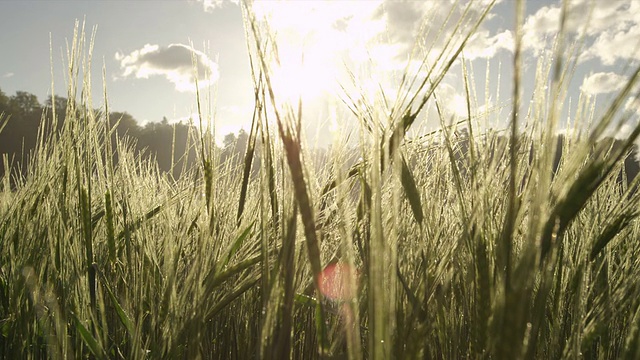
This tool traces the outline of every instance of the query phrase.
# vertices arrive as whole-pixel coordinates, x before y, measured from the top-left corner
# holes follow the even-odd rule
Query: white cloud
[[[525,49],[530,49],[537,53],[549,47],[548,46],[549,38],[558,32],[559,28],[559,21],[561,10],[558,6],[549,7],[545,6],[540,9],[535,13],[527,17],[522,28],[523,32],[523,44]]]
[[[445,119],[453,115],[459,118],[464,117],[468,115],[466,100],[465,96],[457,92],[455,88],[451,85],[446,83],[441,83],[438,87],[437,94],[440,105],[443,106],[444,115]]]
[[[567,18],[566,27],[567,42],[574,41],[583,35],[586,36],[585,51],[581,54],[580,61],[598,59],[605,65],[612,65],[617,60],[640,60],[640,25],[640,1],[633,0],[600,1],[582,0],[574,0],[570,2]],[[545,6],[526,18],[523,28],[525,49],[530,50],[537,54],[543,50],[550,48],[560,28],[561,5],[557,4],[550,6]]]
[[[400,2],[393,0],[385,0],[380,9],[386,22],[384,32],[391,34],[389,38],[391,43],[400,43],[404,45],[405,53],[399,54],[398,58],[404,60],[417,41],[423,50],[428,50],[434,58],[441,53],[445,54],[444,58],[448,58],[459,45],[475,24],[490,3],[489,0],[470,2],[444,1],[412,1]],[[498,33],[492,33],[485,24],[481,24],[468,41],[465,50],[465,56],[470,59],[481,58],[489,58],[495,56],[498,51],[513,48],[513,37],[510,31],[502,31]],[[490,14],[486,17],[491,18]]]
[[[8,72],[4,74],[3,73],[2,78],[10,78],[14,76],[15,74],[12,72]]]
[[[376,11],[375,16],[385,20],[387,27],[390,42],[395,43],[414,44],[416,33],[418,31],[424,17],[428,11],[438,12],[444,10],[444,5],[449,5],[444,2],[442,4],[425,2],[384,1]]]
[[[581,60],[587,60],[593,58],[599,58],[604,65],[613,65],[618,60],[640,60],[640,25],[636,23],[628,28],[617,31],[612,30],[606,31],[596,38],[593,44],[583,56]]]
[[[638,98],[630,98],[626,101],[625,106],[625,110],[635,112],[636,114],[640,114],[640,99]]]
[[[590,0],[573,0],[569,18],[570,22],[570,29],[573,31],[584,30],[589,35],[596,35],[604,31],[617,31],[627,27],[631,24],[636,23],[640,20],[640,17],[637,12],[639,8],[637,0],[596,1]],[[586,22],[587,18],[590,21]]]
[[[600,72],[592,74],[585,78],[580,88],[583,93],[593,96],[596,96],[602,94],[607,94],[616,93],[626,87],[629,81],[629,77],[612,72]],[[624,104],[624,110],[640,114],[640,82],[636,82],[632,88]]]
[[[476,32],[470,39],[464,50],[465,58],[471,60],[478,58],[493,58],[499,50],[506,50],[512,53],[514,46],[514,40],[512,32],[510,30],[506,30],[495,35],[491,36],[489,30],[484,29]]]
[[[591,75],[585,78],[581,86],[581,90],[585,93],[591,95],[604,94],[614,92],[622,89],[625,85],[628,77],[611,72],[600,72]]]
[[[211,12],[230,3],[237,4],[239,3],[239,0],[197,0],[197,2],[202,3],[203,7],[203,9],[207,12]]]
[[[636,82],[633,87],[631,91],[630,95],[625,104],[624,110],[629,111],[636,113],[634,114],[640,115],[640,82]]]
[[[164,46],[146,44],[142,48],[125,55],[119,52],[114,56],[120,63],[122,71],[122,77],[148,78],[155,75],[163,76],[175,85],[176,90],[183,92],[188,91],[195,91],[193,56],[197,62],[198,85],[201,87],[208,86],[219,78],[218,65],[205,54],[187,45],[175,44]]]

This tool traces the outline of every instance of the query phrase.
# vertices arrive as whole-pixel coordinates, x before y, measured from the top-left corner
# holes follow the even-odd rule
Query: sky
[[[53,81],[56,95],[66,96],[65,71],[67,45],[72,41],[75,21],[84,23],[88,39],[96,31],[90,70],[95,108],[104,106],[103,85],[107,88],[109,108],[113,111],[126,111],[142,124],[167,118],[171,122],[193,118],[197,115],[193,60],[198,62],[198,85],[214,119],[219,136],[243,128],[248,131],[254,106],[253,86],[243,14],[237,1],[223,0],[86,0],[0,0],[0,88],[7,96],[19,91],[34,93],[43,103],[51,92],[51,55],[53,59]],[[316,128],[321,137],[347,118],[348,110],[341,101],[346,91],[356,91],[375,99],[383,91],[387,100],[394,102],[403,73],[425,75],[427,70],[419,68],[420,60],[426,57],[429,68],[441,69],[456,48],[456,43],[479,17],[482,9],[491,0],[478,0],[465,12],[469,0],[436,0],[414,1],[384,0],[284,1],[254,1],[251,11],[258,20],[267,19],[278,53],[277,57],[271,52],[268,57],[274,89],[283,102],[303,98],[307,125]],[[568,95],[574,105],[581,92],[604,102],[623,86],[631,71],[640,61],[640,0],[571,0],[567,23],[566,43],[584,39]],[[496,118],[505,117],[509,112],[500,110],[511,102],[510,86],[515,32],[514,0],[499,0],[470,39],[463,53],[467,70],[473,73],[472,91],[478,109],[493,110]],[[528,0],[523,24],[525,65],[523,69],[524,97],[531,96],[537,64],[547,57],[559,28],[561,2],[550,0]],[[438,88],[438,95],[447,112],[462,117],[466,111],[462,62],[459,57]],[[459,19],[465,20],[456,28]]]

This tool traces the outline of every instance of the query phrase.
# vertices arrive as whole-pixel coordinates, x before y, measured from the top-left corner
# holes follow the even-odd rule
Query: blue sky
[[[215,106],[215,117],[220,134],[248,126],[253,108],[253,94],[242,13],[237,3],[225,0],[105,1],[33,1],[1,0],[0,11],[3,15],[0,24],[0,90],[11,96],[18,90],[34,93],[42,103],[51,91],[49,38],[51,33],[54,64],[54,81],[57,95],[65,95],[63,54],[67,41],[72,41],[74,21],[86,19],[87,34],[97,25],[92,71],[94,106],[102,106],[102,66],[105,65],[110,110],[130,112],[140,122],[187,119],[195,113],[195,96],[190,62],[192,52],[199,59],[201,74],[209,70]],[[269,16],[271,28],[277,35],[282,67],[274,66],[274,82],[283,98],[302,96],[321,123],[332,111],[321,108],[336,101],[325,99],[336,88],[335,82],[347,83],[343,68],[345,63],[362,76],[362,87],[381,85],[393,93],[395,74],[405,68],[409,51],[416,42],[416,34],[426,34],[424,24],[434,24],[452,14],[452,19],[461,16],[464,1],[453,5],[449,0],[408,1],[386,0],[340,1],[258,1],[253,5],[258,18]],[[640,1],[632,0],[597,1],[573,0],[568,21],[570,41],[586,30],[586,46],[581,53],[569,94],[575,100],[581,90],[590,95],[605,98],[621,88],[628,74],[628,65],[637,66],[640,56]],[[465,57],[474,68],[478,101],[482,106],[501,105],[510,101],[508,88],[513,47],[514,0],[501,0],[465,50]],[[557,32],[560,1],[530,0],[527,4],[525,24],[525,81],[532,82],[536,63],[550,46]],[[441,97],[454,114],[459,113],[464,93],[458,64],[443,82]],[[492,70],[491,79],[497,79],[498,62],[501,70],[501,84],[494,80],[488,88],[492,96],[484,95],[485,66],[489,65]],[[434,26],[422,41],[432,41],[435,49],[445,49],[443,40],[432,37],[438,27]],[[300,47],[304,47],[305,63],[300,62]],[[593,9],[589,25],[585,27],[589,9]],[[445,32],[452,31],[453,25],[442,26]],[[501,100],[494,97],[500,87]],[[478,7],[489,0],[479,0]]]
[[[85,20],[88,34],[97,25],[96,38],[93,53],[92,77],[94,101],[98,107],[102,104],[102,64],[106,66],[108,92],[110,107],[116,111],[127,111],[140,121],[160,121],[163,116],[172,119],[188,117],[193,107],[195,96],[193,92],[176,89],[176,85],[162,75],[150,75],[146,78],[138,78],[133,74],[124,77],[124,69],[116,58],[118,54],[127,55],[149,44],[165,48],[172,44],[192,45],[201,52],[208,46],[208,57],[217,64],[220,74],[217,85],[220,90],[217,96],[218,102],[231,109],[249,106],[253,99],[241,13],[239,7],[233,4],[221,7],[212,12],[206,12],[201,3],[184,1],[10,1],[2,0],[0,4],[0,13],[7,14],[0,23],[0,45],[3,49],[0,59],[0,89],[11,96],[16,90],[28,91],[37,95],[43,103],[50,92],[49,33],[52,39],[56,93],[65,96],[63,54],[66,50],[66,43],[72,39],[75,20]]]

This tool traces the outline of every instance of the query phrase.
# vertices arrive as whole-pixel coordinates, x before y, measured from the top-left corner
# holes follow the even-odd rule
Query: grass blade
[[[72,318],[76,329],[94,357],[98,359],[107,359],[106,354],[100,343],[86,328],[74,313],[70,313]]]

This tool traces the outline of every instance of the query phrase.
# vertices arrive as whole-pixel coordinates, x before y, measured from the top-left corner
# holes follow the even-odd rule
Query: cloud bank
[[[594,96],[602,94],[608,94],[615,93],[623,89],[628,83],[629,77],[625,75],[621,75],[613,72],[599,72],[590,75],[584,79],[583,83],[580,88],[583,93]],[[625,101],[624,108],[627,111],[631,111],[637,114],[640,114],[640,83],[636,83],[632,89],[630,97]]]
[[[448,0],[428,1],[371,0],[365,1],[254,1],[253,8],[259,19],[263,16],[272,20],[269,26],[284,38],[279,44],[286,44],[331,47],[331,51],[345,53],[351,60],[366,62],[376,54],[375,60],[387,68],[402,68],[417,44],[424,51],[436,54],[440,53],[449,39],[460,39],[460,35],[467,32],[490,0],[477,1],[467,12],[464,3]],[[584,46],[580,55],[580,61],[595,60],[606,66],[614,65],[618,61],[640,61],[640,0],[595,1],[591,0],[570,0],[566,22],[566,43],[577,41],[584,36]],[[542,52],[551,48],[560,28],[561,7],[562,1],[549,5],[543,6],[525,18],[523,26],[524,35],[523,40],[524,49],[531,55],[537,56]],[[514,36],[511,29],[494,29],[483,23],[467,43],[464,52],[465,59],[492,58],[502,52],[513,52]],[[458,20],[464,17],[468,20],[457,27]],[[489,14],[487,18],[491,19],[497,16],[495,12]],[[225,0],[209,0],[221,4]],[[448,48],[456,48],[455,43]]]
[[[628,77],[611,72],[600,72],[591,75],[585,78],[581,87],[581,90],[585,93],[591,95],[605,94],[615,92],[623,88],[628,80]]]
[[[140,79],[146,79],[152,76],[163,76],[173,84],[176,90],[182,92],[195,91],[194,60],[197,61],[197,78],[199,87],[205,87],[216,81],[219,77],[218,65],[205,54],[187,45],[181,44],[172,44],[165,46],[146,44],[141,49],[135,50],[128,54],[116,53],[115,57],[120,63],[123,78],[134,77]]]
[[[580,36],[585,36],[585,50],[581,55],[580,61],[596,59],[604,65],[613,65],[617,60],[628,61],[640,61],[640,2],[635,0],[598,1],[581,0],[570,1],[566,25],[568,41],[578,40]],[[560,21],[561,9],[560,5],[542,7],[533,14],[527,17],[524,26],[524,40],[525,48],[532,51],[536,54],[545,49],[549,49],[560,27]]]

